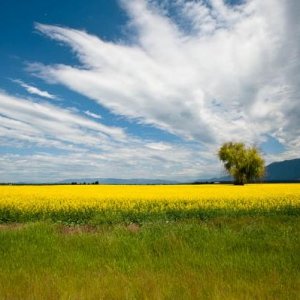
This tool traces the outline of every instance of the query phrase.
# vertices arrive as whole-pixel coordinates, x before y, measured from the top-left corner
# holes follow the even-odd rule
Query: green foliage
[[[254,146],[250,147],[246,147],[244,143],[238,143],[228,142],[223,144],[218,153],[219,158],[224,164],[226,171],[235,179],[235,184],[242,185],[246,183],[263,177],[265,173],[265,164],[263,159],[258,149]]]

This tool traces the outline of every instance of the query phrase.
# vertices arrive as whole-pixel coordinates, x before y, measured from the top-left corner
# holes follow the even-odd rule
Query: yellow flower
[[[85,210],[89,209],[102,211],[105,210],[127,210],[139,212],[157,212],[169,210],[185,210],[218,208],[223,209],[275,209],[285,206],[300,207],[300,184],[251,184],[244,186],[222,185],[184,185],[140,186],[111,185],[45,186],[0,186],[0,209],[9,208],[25,212]]]

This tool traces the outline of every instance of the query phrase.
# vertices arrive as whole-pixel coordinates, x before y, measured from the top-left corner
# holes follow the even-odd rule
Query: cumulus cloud
[[[28,93],[42,97],[50,99],[55,99],[56,97],[55,95],[48,93],[50,92],[40,90],[36,87],[29,85],[20,80],[12,80],[17,83],[27,91]]]

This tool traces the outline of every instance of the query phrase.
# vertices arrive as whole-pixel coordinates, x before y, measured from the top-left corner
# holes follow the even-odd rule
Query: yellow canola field
[[[143,185],[76,185],[22,186],[0,186],[0,210],[10,208],[25,211],[38,211],[79,210],[94,209],[103,211],[107,209],[120,210],[128,210],[140,212],[147,211],[159,212],[171,209],[180,210],[227,208],[235,210],[242,209],[275,209],[286,206],[300,207],[300,184],[253,184],[242,186],[211,184],[213,185],[163,185],[159,186]]]

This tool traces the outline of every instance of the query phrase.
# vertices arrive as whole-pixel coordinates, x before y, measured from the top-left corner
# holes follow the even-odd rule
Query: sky
[[[130,0],[68,0],[64,1],[54,0],[1,0],[0,25],[0,182],[54,182],[69,178],[101,177],[171,179],[183,181],[222,176],[225,172],[217,157],[218,148],[226,141],[239,141],[259,147],[267,163],[300,157],[300,1],[296,0]]]

